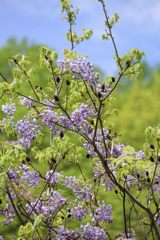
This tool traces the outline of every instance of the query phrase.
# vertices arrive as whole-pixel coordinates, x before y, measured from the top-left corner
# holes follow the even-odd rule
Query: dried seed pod
[[[26,157],[26,161],[29,162],[30,162],[30,158],[28,157]]]
[[[53,163],[56,163],[56,159],[52,157],[51,159]]]
[[[150,148],[154,150],[154,145],[152,144],[151,143]]]
[[[66,84],[69,86],[70,85],[70,81],[68,80],[66,80]]]
[[[126,63],[126,66],[127,68],[130,67],[130,63],[129,59]]]
[[[55,101],[59,101],[59,99],[57,95],[54,96]]]
[[[154,162],[154,159],[151,155],[150,160],[152,162]]]
[[[112,82],[115,82],[115,78],[113,77],[111,78]]]
[[[60,137],[63,138],[64,136],[64,134],[62,130],[60,133]]]
[[[60,77],[56,77],[58,78],[56,80],[58,84],[60,81]]]

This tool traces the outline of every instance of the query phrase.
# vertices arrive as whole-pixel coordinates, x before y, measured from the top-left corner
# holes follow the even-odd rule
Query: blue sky
[[[61,5],[59,0],[29,0],[25,1],[19,0],[6,0],[1,2],[1,7],[0,20],[1,24],[0,31],[0,47],[4,46],[9,38],[15,36],[19,42],[24,37],[28,38],[29,42],[34,42],[37,44],[44,44],[52,48],[55,47],[59,54],[59,59],[61,59],[63,55],[63,49],[66,48],[70,49],[70,43],[65,39],[65,35],[69,28],[68,24],[65,20],[61,21],[63,15],[61,12]],[[124,0],[105,0],[106,7],[108,11],[108,15],[111,17],[114,12],[118,13],[120,17],[119,21],[113,30],[113,34],[120,56],[124,55],[127,51],[136,47],[140,50],[143,50],[146,54],[145,58],[151,66],[153,66],[160,61],[160,1],[156,0],[152,1],[148,0],[134,0],[130,1]],[[74,27],[80,36],[80,29],[84,28],[88,29],[93,28],[94,33],[91,40],[81,43],[75,50],[80,53],[89,55],[89,60],[95,65],[100,67],[106,75],[110,75],[114,74],[116,67],[113,57],[114,51],[113,46],[111,41],[102,41],[101,36],[104,32],[104,21],[105,19],[101,4],[98,0],[71,0],[72,4],[79,7],[80,11],[77,17],[77,23]]]

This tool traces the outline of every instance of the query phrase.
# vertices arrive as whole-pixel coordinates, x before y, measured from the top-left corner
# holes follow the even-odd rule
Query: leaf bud
[[[113,77],[111,78],[112,82],[115,82],[115,78]]]
[[[102,95],[99,91],[98,93],[98,98],[101,98],[102,96]]]
[[[2,204],[2,200],[0,198],[0,204]]]
[[[91,120],[91,124],[94,125],[94,120]]]
[[[150,148],[154,150],[154,145],[152,144],[151,143]]]
[[[154,159],[151,155],[150,160],[152,162],[154,162]]]
[[[130,67],[130,63],[129,59],[126,63],[126,66],[127,68]]]
[[[57,95],[54,96],[55,101],[59,101],[59,99]]]
[[[56,163],[56,159],[52,157],[51,159],[53,163]]]
[[[30,162],[30,158],[28,157],[26,157],[26,161],[29,162]]]
[[[90,158],[90,154],[88,154],[87,153],[86,158]]]
[[[70,81],[68,80],[66,80],[66,84],[69,86],[70,85]]]
[[[147,170],[146,172],[146,176],[149,176],[149,172]]]
[[[105,84],[102,84],[101,88],[102,90],[103,92],[105,88]]]
[[[45,54],[45,59],[48,60],[48,56],[46,55]]]
[[[72,215],[70,214],[66,217],[70,218]]]
[[[150,178],[148,176],[147,181],[149,184],[150,182]]]
[[[137,173],[137,177],[139,180],[140,176],[139,173]]]
[[[56,77],[58,78],[56,80],[58,84],[60,81],[60,77]]]
[[[64,134],[62,130],[60,133],[60,137],[63,138],[64,136]]]
[[[118,194],[118,190],[116,188],[115,190],[115,194]]]

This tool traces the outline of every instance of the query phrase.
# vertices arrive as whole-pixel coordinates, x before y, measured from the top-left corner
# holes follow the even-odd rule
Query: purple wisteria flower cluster
[[[88,61],[87,62],[85,57],[80,57],[82,58],[66,59],[58,61],[57,60],[57,65],[60,70],[64,73],[69,73],[73,75],[73,78],[81,79],[80,78],[84,81],[86,81],[92,88],[97,82],[98,84],[98,79],[99,79],[95,73],[94,74],[94,69],[92,68],[93,64]]]

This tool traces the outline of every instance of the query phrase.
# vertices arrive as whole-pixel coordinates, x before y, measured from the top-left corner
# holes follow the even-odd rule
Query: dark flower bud
[[[23,160],[22,163],[25,164],[25,160]]]
[[[110,135],[111,131],[109,128],[109,131],[108,129]]]
[[[99,91],[98,93],[98,98],[101,98],[102,96],[102,95]]]
[[[17,59],[13,59],[13,60],[17,65]]]
[[[91,124],[94,125],[94,120],[91,120]]]
[[[102,84],[101,88],[102,90],[103,92],[105,88],[105,84]]]
[[[66,80],[66,84],[69,86],[70,85],[70,81],[68,80]]]
[[[130,63],[129,59],[126,63],[126,66],[127,68],[130,67]]]
[[[37,87],[39,86],[35,86],[35,89],[39,88]]]
[[[56,159],[52,157],[51,159],[53,163],[56,163]]]
[[[60,77],[56,77],[58,78],[56,80],[58,84],[60,81]]]
[[[45,59],[48,60],[48,56],[46,55],[45,54]]]
[[[96,179],[94,179],[94,183],[96,183]]]
[[[40,85],[40,90],[42,90],[42,87]]]
[[[140,178],[140,176],[138,172],[137,174],[137,178]]]
[[[90,158],[90,154],[88,154],[87,153],[86,158]]]
[[[150,148],[154,150],[154,144],[153,146],[151,143]]]
[[[62,159],[65,159],[66,153],[64,153],[62,157]]]
[[[150,178],[148,176],[147,181],[149,184],[150,182]]]
[[[59,99],[57,95],[54,96],[55,101],[59,101]]]
[[[111,78],[112,82],[115,82],[115,78],[113,77]]]
[[[2,204],[2,200],[0,198],[0,204]]]
[[[149,172],[147,170],[146,172],[146,176],[149,176]]]
[[[64,134],[62,130],[60,133],[60,137],[63,138],[64,136]]]
[[[160,156],[158,156],[157,161],[160,162]]]
[[[154,159],[151,155],[150,160],[152,162],[154,162]]]
[[[118,194],[118,190],[116,188],[115,190],[115,194]]]
[[[64,220],[64,218],[65,217],[61,216],[61,219]]]
[[[66,211],[70,212],[72,210],[69,209]]]
[[[26,161],[29,162],[30,162],[30,158],[28,157],[26,157]]]
[[[156,179],[155,184],[159,184],[159,181],[157,180]]]
[[[72,215],[70,214],[66,217],[70,218]]]

